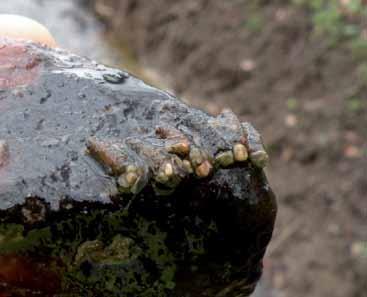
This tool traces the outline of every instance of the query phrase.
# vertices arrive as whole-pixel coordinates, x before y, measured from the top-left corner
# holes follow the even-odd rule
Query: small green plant
[[[367,86],[367,62],[362,62],[357,68],[357,76],[362,86]]]
[[[367,38],[364,37],[363,30],[364,28],[363,21],[367,16],[367,7],[362,0],[336,1],[337,0],[292,0],[292,3],[296,5],[301,6],[309,10],[314,28],[313,29],[315,35],[326,37],[330,46],[334,46],[342,41],[346,41],[349,45],[354,56],[358,59],[367,59]]]
[[[349,44],[353,54],[357,59],[362,60],[367,60],[367,39],[361,38],[356,38],[352,40],[351,39],[350,44]]]
[[[264,11],[262,8],[264,4],[262,0],[254,0],[252,1],[247,1],[249,2],[245,4],[246,13],[247,11],[246,16],[247,16],[243,23],[244,27],[253,32],[256,33],[260,32],[265,26],[267,22],[266,15],[265,17]]]
[[[295,110],[298,106],[298,103],[296,99],[294,98],[289,98],[287,101],[287,108],[291,111]]]
[[[348,110],[352,112],[357,112],[361,110],[362,108],[362,100],[359,98],[355,98],[357,97],[348,99],[347,104]]]
[[[262,16],[257,14],[258,15],[253,15],[248,18],[245,22],[244,26],[250,30],[250,31],[255,32],[259,32],[264,27],[265,23],[265,21]]]
[[[336,40],[342,37],[342,31],[343,33],[342,26],[343,26],[342,21],[342,17],[335,3],[330,3],[326,6],[318,9],[314,11],[313,20],[316,34],[320,34],[327,33],[332,38]]]

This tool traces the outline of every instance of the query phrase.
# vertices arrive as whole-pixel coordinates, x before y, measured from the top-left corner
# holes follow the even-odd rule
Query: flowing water
[[[102,25],[95,19],[93,15],[86,11],[80,4],[82,0],[0,0],[0,13],[13,14],[18,14],[32,18],[47,26],[57,41],[59,46],[69,50],[77,54],[88,57],[102,63],[112,66],[125,68],[129,71],[146,78],[146,80],[157,82],[155,74],[151,70],[141,69],[127,48],[114,47],[104,31]],[[263,285],[260,285],[256,291],[253,297],[271,297],[275,295]],[[157,85],[162,85],[162,82],[158,82]]]

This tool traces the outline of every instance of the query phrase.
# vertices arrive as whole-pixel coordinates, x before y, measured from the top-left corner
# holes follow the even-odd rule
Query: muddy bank
[[[280,200],[280,212],[275,239],[265,268],[275,287],[286,296],[363,296],[366,290],[367,266],[365,252],[367,203],[365,198],[367,187],[365,176],[367,166],[366,153],[367,148],[365,84],[358,72],[358,63],[342,43],[332,46],[321,36],[314,37],[310,13],[284,1],[256,1],[251,4],[246,1],[178,1],[160,0],[148,2],[136,0],[114,1],[97,1],[91,6],[107,25],[109,34],[133,48],[141,64],[160,70],[176,92],[189,98],[193,104],[215,113],[225,106],[229,106],[244,118],[253,122],[263,134],[271,154],[272,163],[267,170]]]

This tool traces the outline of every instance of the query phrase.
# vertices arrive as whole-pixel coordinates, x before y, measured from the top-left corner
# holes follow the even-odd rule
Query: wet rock
[[[246,296],[252,292],[261,274],[263,256],[272,233],[276,210],[275,199],[262,170],[268,159],[259,134],[249,123],[241,123],[233,113],[227,110],[216,118],[186,105],[170,94],[147,85],[122,71],[111,69],[59,49],[53,50],[30,43],[18,43],[3,39],[0,53],[5,48],[8,54],[16,46],[17,61],[38,61],[31,67],[20,67],[17,73],[0,72],[9,82],[0,85],[0,140],[0,163],[0,289],[12,294],[80,296],[95,295],[102,296]],[[28,272],[33,269],[41,271],[37,277]]]
[[[9,158],[9,148],[7,142],[4,140],[0,140],[0,168],[4,166],[7,162]]]

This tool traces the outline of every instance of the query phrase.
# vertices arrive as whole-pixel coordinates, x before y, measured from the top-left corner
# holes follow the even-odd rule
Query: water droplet
[[[51,96],[51,92],[48,90],[46,90],[46,94],[40,98],[40,104],[43,104],[47,102],[47,101]]]
[[[60,141],[57,139],[48,139],[44,141],[41,144],[41,146],[45,147],[49,147],[58,146],[58,145]]]
[[[129,76],[128,74],[121,72],[117,73],[109,73],[103,74],[103,77],[105,80],[106,81],[113,84],[119,84],[124,82]]]
[[[37,124],[36,126],[36,130],[42,130],[43,129],[43,125],[45,121],[45,119],[40,119]]]
[[[86,94],[81,92],[80,93],[79,91],[78,96],[80,99],[85,99],[86,98]]]
[[[70,139],[70,135],[64,135],[61,139],[62,142],[64,143],[68,143]]]
[[[99,71],[106,71],[106,67],[103,65],[99,64],[96,66],[96,70]]]
[[[30,116],[29,111],[28,112],[27,110],[23,112],[23,115],[24,119],[29,119]]]

